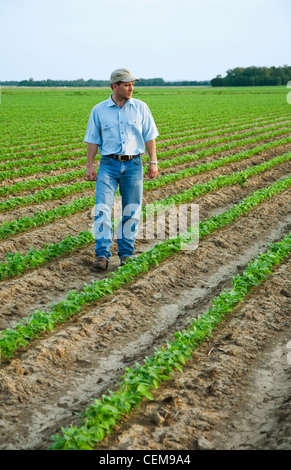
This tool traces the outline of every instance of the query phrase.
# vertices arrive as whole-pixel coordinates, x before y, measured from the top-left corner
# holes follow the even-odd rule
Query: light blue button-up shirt
[[[147,104],[139,100],[132,98],[126,101],[125,105],[121,108],[115,104],[110,95],[109,99],[97,104],[91,111],[84,142],[97,144],[101,155],[117,154],[134,155],[145,153],[145,143],[150,140],[155,139],[159,134],[155,122]]]

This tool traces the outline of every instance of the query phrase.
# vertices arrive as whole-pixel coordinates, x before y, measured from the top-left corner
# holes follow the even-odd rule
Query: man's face
[[[132,96],[133,91],[134,87],[134,82],[123,82],[119,85],[115,84],[114,89],[116,96],[119,100],[127,100],[131,98]]]

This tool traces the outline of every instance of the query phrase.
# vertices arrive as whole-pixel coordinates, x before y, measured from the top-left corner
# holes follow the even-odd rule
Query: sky
[[[237,67],[291,65],[291,0],[105,0],[0,0],[0,81],[33,79],[38,80],[52,79],[56,80],[93,79],[108,80],[113,70],[122,67],[129,68],[133,75],[140,78],[162,78],[167,81],[188,80],[210,80],[218,75],[226,76],[227,70]]]

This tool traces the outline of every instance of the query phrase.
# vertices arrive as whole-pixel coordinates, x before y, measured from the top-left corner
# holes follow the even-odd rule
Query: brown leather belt
[[[118,159],[120,161],[127,161],[137,157],[141,155],[140,154],[136,155],[121,155],[109,154],[111,155],[106,155],[106,157],[110,157],[114,159]]]

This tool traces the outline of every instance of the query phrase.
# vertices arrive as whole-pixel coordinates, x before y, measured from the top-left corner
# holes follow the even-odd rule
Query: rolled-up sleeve
[[[159,134],[153,117],[150,110],[146,104],[145,106],[143,118],[143,128],[142,133],[143,139],[145,143],[156,138]]]
[[[87,127],[87,129],[85,137],[84,142],[96,144],[100,146],[102,142],[101,135],[101,129],[97,111],[96,108],[93,108],[90,115]]]

